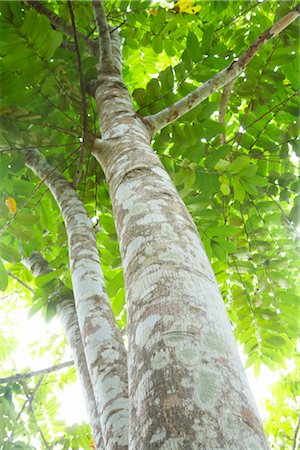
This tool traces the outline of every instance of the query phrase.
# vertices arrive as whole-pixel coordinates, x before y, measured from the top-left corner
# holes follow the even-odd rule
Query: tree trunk
[[[25,150],[26,164],[37,175],[41,178],[48,187],[59,205],[64,219],[68,237],[70,265],[75,303],[80,331],[98,410],[100,415],[102,434],[106,449],[118,449],[127,448],[128,432],[127,366],[127,357],[121,334],[117,326],[106,292],[94,233],[91,222],[81,202],[75,192],[60,173],[47,163],[37,150]]]
[[[269,449],[265,433],[242,366],[226,312],[214,275],[195,226],[186,208],[158,158],[151,148],[147,129],[134,110],[128,93],[120,78],[112,75],[99,74],[96,96],[103,140],[95,143],[94,154],[102,166],[109,184],[123,264],[127,300],[128,322],[129,405],[130,413],[129,449],[222,449]]]
[[[100,419],[95,400],[95,398],[89,374],[81,338],[72,291],[68,290],[68,296],[62,292],[61,293],[59,302],[57,306],[57,314],[62,324],[65,335],[72,352],[78,378],[82,389],[86,410],[87,411],[94,441],[97,449],[104,450],[104,446],[102,438]],[[22,259],[23,264],[30,270],[34,278],[52,271],[47,262],[39,253],[33,252],[30,256]],[[61,282],[61,288],[65,287]]]

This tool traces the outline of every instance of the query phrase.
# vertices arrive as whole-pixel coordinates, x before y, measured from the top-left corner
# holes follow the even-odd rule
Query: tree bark
[[[61,174],[50,165],[46,161],[37,150],[25,150],[26,164],[46,184],[60,207],[65,224],[68,237],[70,265],[74,296],[81,336],[98,410],[100,414],[102,434],[106,449],[127,449],[128,406],[127,389],[127,356],[120,332],[117,326],[106,292],[94,233],[91,222],[82,204],[74,191]]]
[[[57,314],[62,324],[64,331],[66,337],[72,352],[76,369],[81,386],[86,409],[88,415],[94,441],[97,450],[104,450],[104,446],[102,436],[100,418],[95,400],[94,393],[87,364],[79,328],[73,295],[70,290],[67,298],[65,294],[61,293],[61,299],[57,306]],[[30,270],[34,278],[52,271],[47,262],[39,253],[33,252],[28,258],[22,258],[23,264]],[[60,287],[63,288],[62,282]]]
[[[130,414],[129,449],[233,449],[269,449],[265,433],[242,366],[226,312],[214,275],[195,226],[186,208],[158,158],[151,148],[149,133],[141,119],[135,113],[128,93],[121,79],[114,75],[99,74],[96,96],[103,140],[95,142],[93,154],[102,166],[109,185],[121,253],[126,288],[128,321],[129,406]]]

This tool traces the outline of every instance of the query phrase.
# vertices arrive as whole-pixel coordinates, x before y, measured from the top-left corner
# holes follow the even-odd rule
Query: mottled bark
[[[78,323],[73,294],[69,289],[66,297],[66,291],[61,293],[61,299],[57,306],[57,314],[62,324],[66,338],[72,351],[77,374],[82,389],[86,410],[88,414],[90,424],[96,448],[100,450],[104,449],[101,429],[100,416],[98,412],[92,385],[90,378]],[[34,278],[52,271],[47,262],[39,253],[33,252],[30,256],[22,259],[23,264],[31,271]],[[63,283],[61,283],[61,290],[64,288]],[[58,298],[60,297],[58,292]]]
[[[213,93],[217,91],[222,87],[233,80],[241,74],[246,66],[256,54],[261,47],[281,32],[299,16],[300,12],[300,3],[293,10],[279,20],[272,26],[261,34],[249,48],[235,61],[223,70],[197,88],[175,103],[155,114],[144,118],[144,121],[147,125],[153,136],[156,132],[190,111],[201,103]]]
[[[268,449],[268,443],[241,363],[222,299],[212,270],[193,222],[169,177],[150,145],[149,135],[145,126],[135,113],[128,93],[118,76],[99,76],[96,96],[103,140],[95,142],[94,155],[102,166],[109,184],[123,264],[126,289],[128,320],[128,346],[130,418],[129,449],[237,449]]]
[[[99,53],[100,59],[99,57],[100,66],[101,70],[112,70],[112,52],[110,36],[109,30],[109,26],[107,22],[105,13],[103,0],[92,0],[92,5],[96,24],[99,38]]]
[[[74,191],[61,174],[50,165],[46,161],[37,150],[27,150],[25,153],[27,166],[44,181],[59,205],[64,219],[68,237],[70,265],[74,296],[81,336],[98,410],[100,414],[102,434],[106,449],[118,449],[127,448],[128,407],[127,390],[127,357],[121,335],[116,323],[106,292],[95,238],[91,222],[81,202]]]

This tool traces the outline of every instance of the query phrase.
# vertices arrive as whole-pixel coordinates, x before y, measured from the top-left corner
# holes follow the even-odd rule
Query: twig
[[[295,429],[293,441],[292,450],[297,450],[298,437],[300,426],[300,415],[297,420],[296,426]]]
[[[112,68],[112,57],[111,42],[110,37],[109,28],[106,17],[104,7],[103,0],[92,0],[92,4],[94,13],[95,20],[99,36],[100,62],[100,70],[106,70]]]
[[[15,423],[13,429],[9,438],[9,441],[12,442],[13,437],[16,430],[16,427],[21,416],[23,412],[27,405],[28,403],[29,407],[33,401],[36,394],[43,380],[44,376],[41,376],[33,391],[30,394],[25,383],[21,381],[22,386],[26,395],[26,399],[21,408],[16,418]]]
[[[6,223],[5,222],[1,229],[0,227],[0,237],[3,235],[6,230],[15,219],[20,211],[24,209],[28,204],[38,190],[44,185],[44,181],[45,181],[47,177],[46,178],[41,180],[35,187],[32,191],[31,193],[25,200],[21,206],[19,206],[17,211],[13,216],[8,219]],[[72,161],[66,166],[63,171],[67,170],[70,166],[72,166],[75,161],[75,160]],[[68,156],[68,158],[73,155],[73,154],[79,150],[79,146],[78,148],[71,152]],[[32,150],[36,149],[36,147],[27,147],[22,150]],[[62,164],[60,163],[55,166],[54,165],[53,171],[54,171]]]
[[[270,62],[274,52],[279,42],[279,37],[277,37],[277,39],[274,44],[272,49],[267,58],[262,69],[261,70],[259,75],[256,81],[256,83],[252,92],[251,97],[248,103],[245,111],[240,125],[244,128],[246,128],[245,125],[250,111],[254,101],[254,98],[259,86],[259,84]],[[241,137],[241,133],[237,132],[234,137],[235,143],[236,141],[238,145]]]
[[[221,98],[219,110],[219,123],[225,127],[225,117],[227,105],[234,85],[236,80],[236,78],[235,78],[225,85]],[[225,130],[224,129],[224,133],[220,134],[220,142],[223,146],[225,144],[226,140]]]
[[[298,17],[300,13],[300,3],[296,7],[260,35],[254,42],[238,59],[234,61],[226,68],[178,101],[157,113],[153,115],[147,116],[143,119],[152,135],[158,131],[193,109],[201,103],[213,93],[217,91],[222,87],[241,74],[246,66],[252,59],[263,45],[276,36],[282,31]]]
[[[26,373],[18,373],[12,376],[3,378],[0,378],[0,384],[17,382],[21,380],[23,380],[37,376],[44,376],[49,373],[55,372],[65,368],[70,367],[74,365],[74,361],[68,361],[63,363],[39,370]]]
[[[84,160],[85,157],[88,132],[87,106],[84,83],[82,67],[79,47],[78,43],[77,32],[75,22],[75,18],[73,8],[70,0],[67,1],[70,14],[74,38],[77,61],[78,71],[79,75],[81,96],[82,104],[82,121],[83,133],[82,142],[78,164],[77,169],[75,173],[72,185],[73,185],[74,189],[77,187],[82,175]]]
[[[35,146],[17,147],[13,147],[1,148],[1,145],[0,148],[0,153],[8,152],[13,151],[21,151],[25,149],[33,149],[37,147],[41,148],[45,148],[49,149],[58,147],[63,148],[61,147],[73,146],[76,144],[78,144],[78,141],[74,142],[73,142],[62,144],[52,144],[44,145],[40,144]]]
[[[46,448],[50,450],[50,448],[42,430],[38,424],[37,420],[35,416],[35,412],[33,406],[33,404],[34,398],[44,378],[44,375],[42,375],[39,380],[36,386],[32,392],[30,392],[25,382],[23,380],[21,383],[28,400],[28,405],[31,411],[34,420],[38,431],[40,434]]]
[[[261,120],[269,114],[273,112],[277,107],[279,109],[272,113],[276,115],[279,111],[280,107],[281,108],[294,97],[298,94],[298,91],[294,91],[291,95],[280,102],[273,106],[268,110],[260,116],[254,120],[248,125],[244,127],[245,131],[246,131],[252,127],[253,125]],[[236,139],[237,136],[234,136],[227,141],[227,144],[231,142]],[[267,148],[264,150],[268,150],[277,147],[275,146],[271,146]],[[297,139],[298,138],[296,138],[286,141],[287,142]],[[279,144],[281,145],[285,142],[281,143]],[[272,118],[274,117],[273,115]]]
[[[44,95],[41,91],[42,90],[37,89],[34,85],[31,85],[31,86],[36,93],[36,94],[40,95],[43,99],[53,106],[53,107],[59,111],[68,119],[74,124],[75,124],[77,128],[79,125],[77,122],[58,106],[48,97]]]
[[[29,290],[33,293],[35,292],[33,288],[32,288],[23,281],[18,277],[11,272],[9,271],[7,271],[7,273],[10,277],[14,279],[19,283],[25,287],[25,288]]]

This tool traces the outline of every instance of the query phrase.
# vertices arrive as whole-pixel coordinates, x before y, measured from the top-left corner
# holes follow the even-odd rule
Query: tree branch
[[[153,136],[158,131],[193,109],[201,103],[213,93],[217,91],[223,86],[230,82],[240,75],[246,66],[252,59],[263,45],[276,36],[282,31],[298,17],[300,12],[300,3],[295,8],[259,36],[254,42],[237,60],[232,62],[229,66],[204,83],[193,91],[175,103],[155,114],[142,118]]]
[[[11,272],[9,271],[7,271],[8,276],[9,276],[14,279],[23,286],[27,289],[31,291],[33,293],[35,293],[34,289],[32,288],[22,280]]]
[[[82,142],[79,159],[72,185],[73,185],[74,189],[77,187],[82,175],[84,160],[86,151],[88,130],[87,105],[83,75],[81,60],[79,47],[77,35],[78,33],[76,29],[74,12],[73,11],[72,5],[70,0],[67,1],[70,14],[74,39],[78,70],[79,76],[81,97],[82,103],[82,125],[83,131]]]
[[[297,449],[298,437],[300,426],[300,415],[297,420],[296,426],[295,428],[293,441],[292,450],[296,450]]]
[[[36,425],[37,429],[41,436],[42,440],[44,443],[46,450],[50,450],[50,448],[42,430],[38,423],[38,422],[35,416],[35,412],[33,406],[34,397],[35,397],[43,381],[44,377],[44,375],[42,375],[33,391],[31,393],[24,381],[21,381],[21,383],[28,401],[28,405],[30,410],[31,410],[32,416]]]
[[[41,2],[33,0],[25,0],[25,3],[32,7],[39,13],[46,16],[49,20],[53,27],[57,29],[70,37],[74,37],[73,30],[72,26],[59,16],[50,9],[45,6]],[[97,55],[98,51],[98,46],[97,42],[90,39],[86,37],[83,33],[77,32],[78,37],[85,40],[89,52],[93,55]]]
[[[18,373],[12,376],[3,378],[0,378],[0,384],[17,382],[21,380],[23,380],[37,376],[45,376],[46,374],[54,372],[74,365],[74,361],[68,361],[63,363],[39,370],[26,373]]]
[[[9,441],[12,442],[16,429],[19,419],[21,416],[27,405],[27,403],[29,407],[32,407],[32,403],[37,392],[42,383],[44,376],[42,375],[39,380],[33,391],[30,393],[25,383],[21,379],[21,383],[26,396],[26,399],[21,408],[16,418],[12,432],[9,438]],[[36,419],[33,412],[34,419],[38,429],[41,434],[41,436],[46,446],[47,449],[48,447],[48,443],[44,440],[44,436],[39,427],[36,421]]]
[[[110,36],[109,27],[106,17],[103,0],[92,0],[93,11],[99,36],[100,70],[108,69],[112,69],[112,53]]]
[[[58,294],[61,298],[57,306],[57,315],[60,319],[69,345],[73,354],[74,362],[79,380],[82,388],[86,409],[91,427],[94,440],[99,450],[103,448],[102,434],[101,430],[100,417],[96,404],[94,392],[88,369],[81,336],[72,291],[67,297],[62,291]],[[54,271],[49,266],[47,261],[39,253],[34,251],[29,257],[23,257],[22,262],[30,271],[36,277]],[[60,280],[60,288],[66,288]]]

